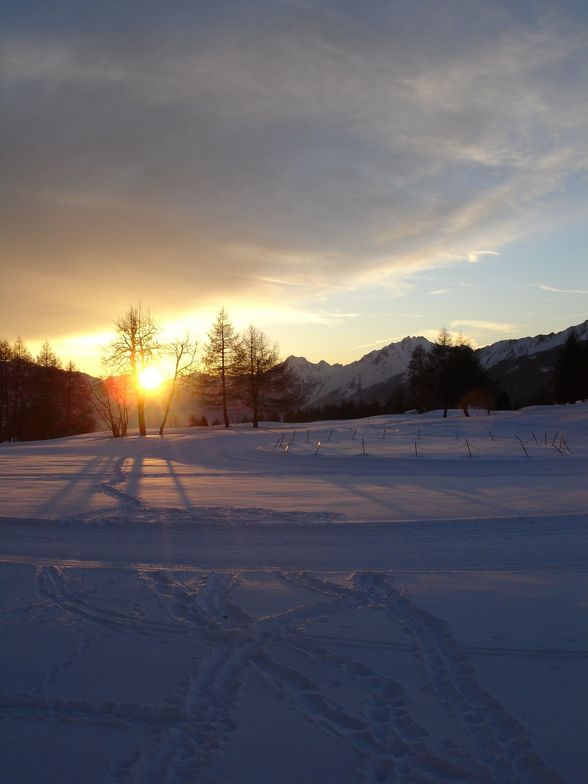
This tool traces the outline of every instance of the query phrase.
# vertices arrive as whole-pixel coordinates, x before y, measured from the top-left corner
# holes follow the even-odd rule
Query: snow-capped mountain
[[[480,349],[478,355],[483,368],[488,369],[506,360],[515,360],[522,357],[531,357],[536,354],[548,351],[552,349],[561,347],[565,342],[573,330],[579,340],[588,340],[588,319],[581,324],[569,327],[561,332],[545,334],[541,334],[534,337],[527,337],[519,339],[502,340]]]
[[[284,364],[294,374],[300,385],[306,406],[319,405],[328,402],[339,402],[351,399],[369,399],[373,390],[373,398],[381,397],[377,391],[387,384],[391,386],[402,381],[408,367],[414,348],[419,344],[429,351],[432,344],[426,337],[405,337],[398,342],[370,352],[360,359],[345,365],[323,362],[313,363],[302,357],[289,356]],[[502,340],[477,350],[481,365],[499,381],[504,377],[515,374],[520,364],[524,364],[524,375],[546,374],[552,370],[556,351],[564,344],[573,329],[579,340],[588,340],[588,319],[580,325],[569,327],[561,332],[509,340]],[[535,386],[535,379],[528,378],[529,387]],[[521,384],[517,381],[515,394]]]
[[[286,367],[295,375],[300,385],[307,405],[314,405],[329,401],[339,401],[357,397],[371,388],[405,374],[413,351],[420,344],[427,350],[432,346],[431,342],[423,337],[407,337],[397,343],[392,343],[382,349],[374,350],[358,360],[346,365],[338,364],[331,365],[324,361],[313,363],[302,357],[289,356],[285,363]]]

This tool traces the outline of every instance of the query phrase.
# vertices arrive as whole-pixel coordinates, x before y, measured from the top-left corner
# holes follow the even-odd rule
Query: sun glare
[[[139,383],[142,389],[146,391],[152,391],[157,389],[161,386],[163,379],[161,375],[157,369],[153,367],[147,367],[139,373]]]

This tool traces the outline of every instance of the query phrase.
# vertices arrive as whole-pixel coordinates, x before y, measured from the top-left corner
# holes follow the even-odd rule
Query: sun
[[[153,391],[159,388],[163,382],[163,378],[157,369],[151,366],[148,366],[139,373],[138,379],[140,387],[145,391]]]

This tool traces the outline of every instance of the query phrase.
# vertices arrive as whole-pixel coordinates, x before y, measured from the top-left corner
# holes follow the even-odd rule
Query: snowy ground
[[[3,784],[71,783],[359,784],[363,782],[582,782],[587,781],[588,625],[587,620],[588,406],[576,406],[472,417],[404,416],[306,426],[177,430],[166,436],[114,441],[101,434],[21,445],[0,445],[0,609],[2,664],[0,671],[0,777]]]

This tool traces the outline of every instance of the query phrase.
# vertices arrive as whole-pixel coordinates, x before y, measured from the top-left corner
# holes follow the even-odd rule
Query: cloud
[[[480,330],[486,330],[499,333],[510,334],[516,332],[517,326],[509,323],[474,320],[454,320],[450,322],[450,326],[454,328],[459,328],[463,327]]]
[[[389,345],[390,344],[402,340],[404,336],[393,336],[384,338],[377,339],[369,343],[356,345],[354,348],[359,350],[380,348],[380,347]]]
[[[567,294],[579,294],[584,295],[588,294],[588,290],[584,289],[564,289],[558,288],[544,284],[535,284],[539,289],[550,292],[554,293]]]
[[[437,289],[428,292],[429,294],[434,296],[445,295],[449,293],[451,291],[448,289]]]
[[[588,112],[578,60],[587,24],[571,3],[558,3],[549,14],[533,16],[532,8],[463,0],[451,4],[398,2],[358,5],[332,0],[316,3],[273,2],[205,4],[106,4],[32,3],[11,7],[0,41],[3,176],[0,185],[0,230],[10,267],[5,273],[0,301],[5,328],[17,332],[26,305],[30,328],[101,329],[105,311],[122,312],[130,299],[142,298],[156,312],[211,307],[230,297],[272,305],[287,289],[290,307],[304,312],[309,298],[366,285],[403,293],[401,278],[421,270],[498,254],[504,245],[569,212],[577,202],[566,189],[571,179],[588,170]],[[51,286],[41,288],[39,281],[50,268]]]
[[[472,251],[468,253],[467,258],[468,262],[473,263],[477,263],[481,257],[489,255],[495,256],[499,256],[501,254],[495,251],[485,250],[481,250],[477,251]]]

